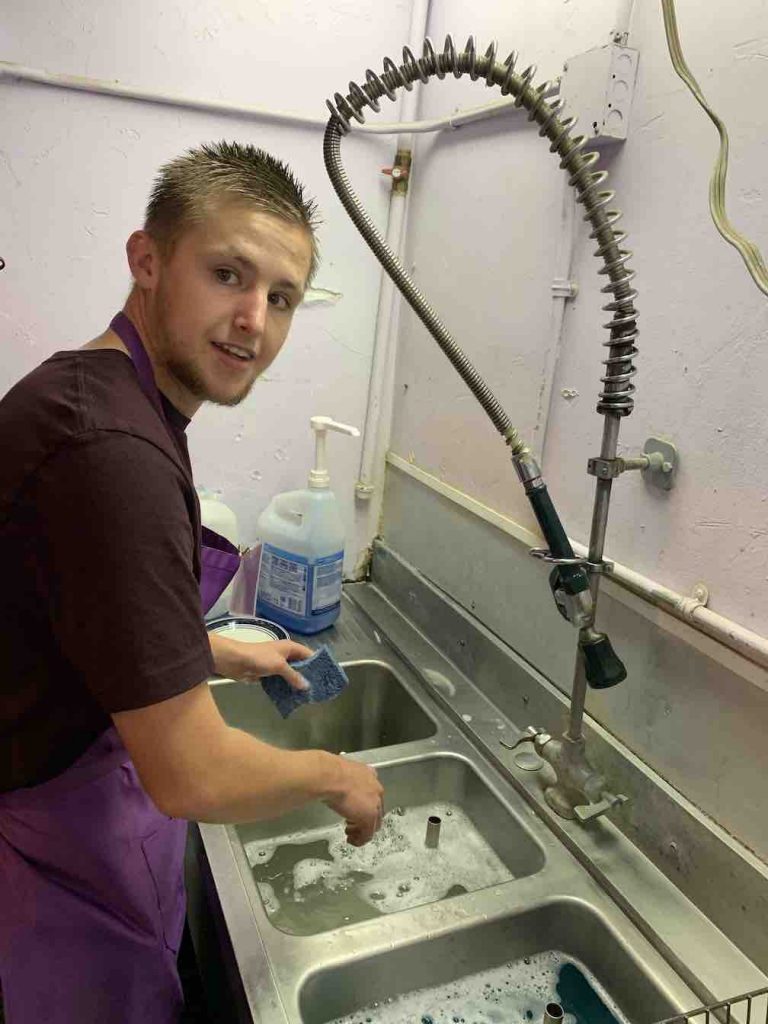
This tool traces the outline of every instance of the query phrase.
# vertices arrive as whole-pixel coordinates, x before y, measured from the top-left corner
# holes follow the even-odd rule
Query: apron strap
[[[207,613],[214,605],[232,579],[240,564],[239,550],[225,538],[202,525],[201,566],[201,578],[200,585],[203,613]],[[171,431],[163,409],[151,362],[136,328],[130,319],[121,311],[111,320],[110,327],[126,346],[134,365],[142,391],[152,403],[170,435]]]
[[[121,311],[113,319],[110,324],[110,329],[114,331],[125,345],[128,350],[135,367],[141,388],[144,393],[151,402],[164,422],[166,421],[151,362],[139,335],[132,321]]]

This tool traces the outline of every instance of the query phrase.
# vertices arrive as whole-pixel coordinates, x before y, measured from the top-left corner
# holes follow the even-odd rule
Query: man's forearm
[[[355,846],[368,841],[380,825],[382,810],[382,789],[373,767],[320,750],[289,751],[273,747],[240,730],[227,726],[216,706],[206,681],[158,704],[112,714],[115,725],[135,765],[144,788],[160,810],[171,816],[212,823],[237,823],[278,817],[311,801],[323,800],[348,823],[347,836]]]
[[[188,799],[175,816],[208,823],[238,823],[277,817],[314,800],[334,797],[338,793],[340,782],[338,758],[322,750],[288,751],[265,744],[241,730],[227,727],[213,750],[206,751],[206,765],[197,768],[198,782],[188,787]]]
[[[112,717],[135,764],[144,787],[159,809],[170,816],[214,823],[234,823],[276,817],[315,799],[335,800],[352,768],[341,758],[321,750],[291,751],[271,746],[245,732],[228,726],[221,716],[207,682],[157,704],[116,714]]]

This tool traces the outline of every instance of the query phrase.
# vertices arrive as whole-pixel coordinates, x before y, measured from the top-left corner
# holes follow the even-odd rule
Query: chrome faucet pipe
[[[615,193],[606,187],[607,171],[595,169],[598,152],[584,152],[588,135],[571,136],[576,118],[561,118],[564,101],[548,102],[549,83],[534,87],[535,66],[518,70],[518,55],[513,51],[501,64],[494,42],[481,57],[472,37],[460,53],[448,35],[442,52],[437,52],[427,38],[420,58],[406,46],[401,66],[385,57],[381,74],[367,69],[364,84],[350,82],[348,94],[335,93],[324,139],[324,163],[339,199],[374,254],[474,394],[509,447],[512,459],[548,547],[537,554],[555,565],[549,580],[559,611],[579,629],[579,644],[569,731],[559,740],[547,739],[544,757],[557,769],[559,783],[547,791],[550,804],[564,817],[574,817],[576,807],[611,805],[607,797],[599,804],[602,781],[584,758],[582,727],[586,684],[603,689],[623,681],[627,672],[612,648],[608,637],[594,629],[594,598],[597,594],[611,490],[611,480],[597,478],[588,564],[576,558],[535,460],[505,410],[387,245],[355,195],[341,161],[341,137],[349,132],[352,121],[365,122],[364,107],[379,112],[381,98],[395,99],[397,90],[451,75],[500,87],[503,95],[513,95],[557,155],[592,228],[589,237],[596,242],[595,256],[603,263],[598,273],[607,279],[600,291],[612,297],[602,308],[612,316],[604,326],[610,333],[596,411],[605,416],[601,459],[615,459],[620,419],[633,411],[637,321],[633,272],[627,267],[632,254],[624,245],[627,234],[616,226],[622,215],[613,205]]]
[[[603,559],[612,485],[612,479],[597,478],[590,535],[589,554],[589,561],[594,564],[600,563]],[[568,729],[566,735],[570,740],[577,741],[582,740],[582,727],[587,687],[586,671],[582,652],[584,640],[588,640],[587,632],[594,632],[591,626],[581,631],[574,673]],[[616,457],[621,416],[609,413],[604,416],[603,433],[601,447],[601,458],[612,459]],[[600,573],[591,573],[590,583],[594,611],[596,614],[600,577]]]
[[[601,562],[604,551],[606,530],[612,483],[611,479],[597,478],[590,537],[589,554],[590,562]],[[603,434],[601,445],[601,459],[612,460],[616,458],[621,417],[613,412],[604,414]]]
[[[569,715],[569,723],[566,735],[568,739],[576,742],[583,739],[582,725],[586,699],[587,683],[584,660],[578,647],[572,687]]]
[[[627,234],[616,227],[622,213],[612,206],[616,194],[605,186],[608,172],[593,170],[599,158],[597,151],[583,152],[588,136],[571,136],[576,118],[560,118],[563,102],[547,102],[548,83],[534,87],[535,66],[517,71],[518,55],[513,51],[502,64],[496,60],[497,48],[494,42],[481,57],[470,37],[463,52],[457,51],[449,35],[440,54],[426,38],[420,59],[406,46],[400,67],[385,57],[381,74],[368,69],[365,84],[349,82],[349,94],[336,93],[328,105],[331,114],[324,138],[325,165],[337,195],[372,251],[479,401],[509,447],[516,468],[557,570],[549,580],[559,608],[576,627],[588,627],[593,620],[589,575],[575,557],[571,545],[535,460],[503,407],[384,241],[353,191],[341,161],[340,139],[349,132],[352,121],[365,122],[364,107],[379,112],[381,98],[394,99],[398,88],[411,89],[416,80],[426,83],[432,78],[444,79],[449,72],[456,77],[482,78],[487,86],[498,85],[504,95],[514,94],[516,104],[527,108],[529,120],[539,123],[539,135],[550,140],[550,151],[557,154],[592,227],[589,237],[598,244],[594,254],[604,263],[598,273],[608,279],[600,291],[613,297],[602,308],[613,316],[604,327],[610,331],[597,411],[615,421],[609,430],[617,432],[619,419],[633,410],[637,320],[632,283],[635,274],[627,265],[632,253],[623,246]],[[606,635],[581,630],[579,640],[588,682],[599,689],[616,685],[627,676]]]

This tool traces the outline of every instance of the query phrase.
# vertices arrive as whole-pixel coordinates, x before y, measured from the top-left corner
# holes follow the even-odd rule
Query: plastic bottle
[[[257,529],[263,545],[255,613],[259,616],[273,620],[298,633],[312,634],[328,627],[337,619],[340,611],[344,541],[344,528],[326,467],[325,444],[327,431],[332,430],[353,436],[360,436],[357,429],[323,416],[314,416],[310,421],[316,440],[315,468],[309,473],[308,488],[276,495],[258,520]]]

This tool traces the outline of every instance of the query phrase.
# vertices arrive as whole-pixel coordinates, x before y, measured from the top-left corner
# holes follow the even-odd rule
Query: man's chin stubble
[[[194,397],[200,401],[226,407],[233,407],[239,405],[249,394],[257,380],[258,375],[241,391],[232,396],[224,398],[213,395],[207,390],[203,378],[196,372],[194,368],[185,363],[177,363],[169,360],[166,364],[168,370]]]

